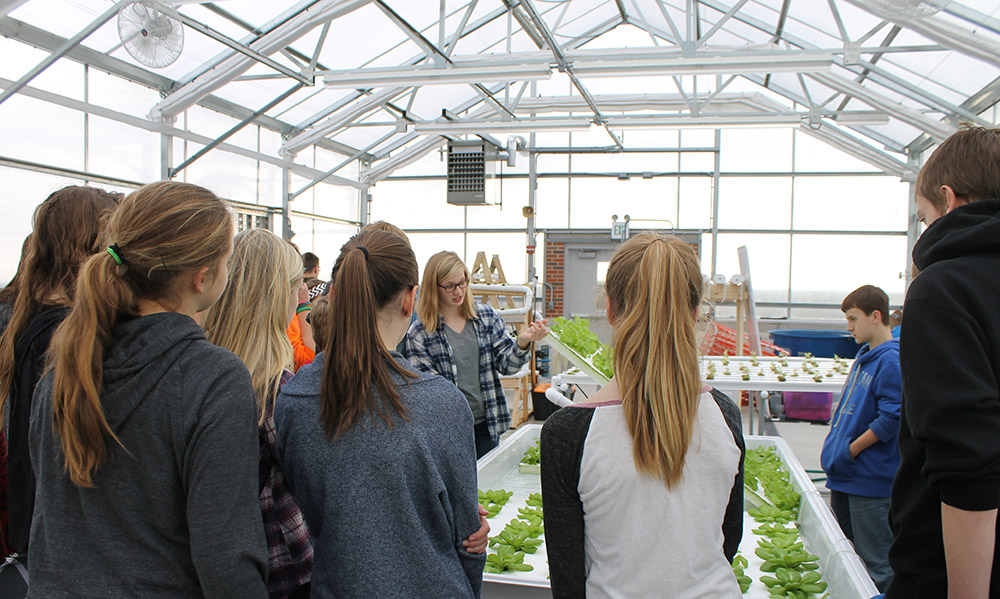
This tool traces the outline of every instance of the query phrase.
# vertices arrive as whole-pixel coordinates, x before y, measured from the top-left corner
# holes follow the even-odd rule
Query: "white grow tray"
[[[838,526],[832,513],[784,440],[779,437],[747,436],[745,440],[748,449],[763,446],[774,445],[790,474],[791,484],[802,496],[798,527],[808,549],[818,556],[831,599],[869,599],[878,593],[863,564]],[[541,424],[523,425],[499,446],[482,457],[477,464],[479,488],[484,490],[504,488],[514,494],[498,515],[490,520],[491,536],[498,534],[524,504],[529,493],[540,492],[540,477],[536,474],[526,474],[518,472],[518,465],[524,454],[540,435]],[[503,574],[483,574],[483,599],[544,598],[551,597],[545,546],[544,542],[535,554],[525,556],[525,562],[535,567],[534,571]],[[754,566],[756,539],[749,531],[749,524],[740,551]],[[743,596],[749,599],[768,596],[757,575],[748,573],[754,580],[754,586]]]

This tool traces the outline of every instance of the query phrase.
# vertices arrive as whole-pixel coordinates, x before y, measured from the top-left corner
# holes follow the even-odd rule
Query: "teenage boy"
[[[886,590],[892,577],[887,555],[893,538],[888,519],[892,482],[900,461],[897,439],[899,424],[901,385],[898,339],[894,339],[889,324],[888,295],[878,287],[865,285],[852,292],[843,300],[841,308],[847,320],[847,329],[862,346],[855,359],[822,450],[821,461],[831,493],[831,506],[844,533],[853,543],[880,592]]]
[[[921,272],[908,289],[901,341],[903,396],[900,435],[901,464],[892,489],[891,517],[894,539],[889,555],[894,574],[886,599],[975,598],[1000,597],[1000,552],[997,545],[997,510],[1000,500],[1000,220],[1000,129],[966,128],[946,139],[926,162],[917,177],[916,194],[928,199],[945,198],[946,214],[925,231],[913,248],[913,261]]]

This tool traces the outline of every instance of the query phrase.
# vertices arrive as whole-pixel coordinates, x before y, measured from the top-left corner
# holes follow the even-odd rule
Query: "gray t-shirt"
[[[451,346],[457,373],[457,385],[467,398],[474,417],[475,424],[486,422],[486,412],[479,377],[480,349],[475,329],[472,321],[466,320],[465,325],[461,333],[457,333],[445,324],[444,329],[446,337]]]

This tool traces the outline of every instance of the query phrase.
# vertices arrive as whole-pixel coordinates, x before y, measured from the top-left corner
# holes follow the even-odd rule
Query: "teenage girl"
[[[443,378],[414,372],[402,355],[392,351],[405,334],[414,308],[418,271],[413,252],[401,237],[380,231],[359,233],[344,245],[334,268],[327,349],[282,388],[275,409],[279,460],[313,535],[315,558],[311,585],[313,597],[479,597],[485,555],[471,552],[468,537],[480,528],[471,413],[462,394]]]
[[[0,339],[0,407],[10,394],[10,419],[7,442],[9,542],[13,550],[25,556],[29,546],[29,535],[34,504],[35,486],[29,449],[29,425],[33,393],[43,370],[46,352],[55,329],[66,316],[74,301],[78,271],[83,263],[97,250],[99,233],[104,220],[116,205],[119,196],[95,188],[72,186],[54,192],[36,208],[33,218],[33,233],[24,245],[10,320]]]
[[[287,488],[284,477],[275,457],[274,402],[282,385],[291,379],[293,358],[291,343],[285,333],[285,327],[295,311],[303,278],[301,257],[293,246],[265,229],[251,229],[237,234],[234,240],[234,252],[229,268],[229,283],[220,300],[207,311],[205,327],[208,340],[233,352],[245,363],[250,372],[257,407],[259,432],[259,477],[260,503],[268,544],[269,571],[267,586],[271,599],[284,599],[288,597],[307,597],[313,554],[312,544],[298,504]]]
[[[474,304],[468,289],[470,273],[455,252],[443,251],[431,257],[424,270],[422,289],[417,304],[417,319],[411,324],[405,339],[405,354],[420,371],[442,375],[462,391],[473,414],[477,459],[498,445],[500,435],[510,427],[511,419],[499,376],[515,374],[530,357],[529,348],[531,342],[539,340],[549,332],[543,321],[535,322],[515,340],[506,332],[506,325],[500,313],[486,304]]]
[[[250,376],[239,357],[208,342],[194,317],[217,301],[226,287],[228,262],[232,254],[233,218],[225,203],[206,189],[185,183],[161,182],[142,187],[122,200],[109,222],[102,251],[90,258],[81,269],[74,306],[52,340],[53,369],[39,384],[32,413],[30,439],[37,490],[29,556],[31,580],[29,598],[112,596],[266,598],[267,555],[258,499],[258,418]]]
[[[741,539],[743,522],[743,444],[739,409],[727,398],[700,381],[695,328],[703,282],[697,258],[691,247],[673,236],[639,235],[622,244],[613,257],[606,278],[607,312],[612,328],[615,376],[586,402],[560,409],[547,419],[541,432],[542,480],[546,541],[553,597],[614,597],[739,598],[741,594],[730,565]]]

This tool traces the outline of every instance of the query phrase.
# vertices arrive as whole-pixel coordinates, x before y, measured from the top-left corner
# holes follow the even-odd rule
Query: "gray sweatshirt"
[[[115,343],[103,360],[102,407],[107,420],[128,451],[107,440],[108,458],[93,475],[93,489],[75,486],[65,472],[63,454],[52,423],[52,373],[47,374],[36,388],[29,440],[37,487],[29,553],[31,598],[48,599],[95,597],[192,598],[266,598],[267,554],[258,497],[258,438],[254,397],[247,368],[231,352],[208,343],[201,328],[191,318],[172,312],[129,319],[115,328]]]
[[[321,353],[282,388],[275,407],[278,455],[283,470],[313,536],[315,554],[311,590],[313,598],[458,598],[479,596],[485,555],[468,554],[461,543],[479,528],[477,482],[472,414],[460,390],[437,375],[421,374],[407,383],[395,372],[391,373],[408,412],[408,421],[395,416],[391,430],[380,417],[373,422],[366,414],[359,424],[335,440],[326,437],[320,419],[320,391],[325,353]],[[393,353],[398,363],[412,368],[400,354]]]

